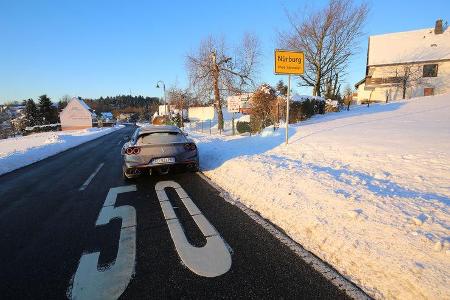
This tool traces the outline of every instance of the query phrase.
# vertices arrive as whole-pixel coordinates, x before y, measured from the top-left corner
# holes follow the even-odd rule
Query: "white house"
[[[113,114],[110,112],[103,112],[102,111],[101,116],[102,121],[107,122],[112,122],[114,117],[113,118]]]
[[[60,113],[60,121],[62,130],[72,130],[90,128],[93,126],[93,123],[96,119],[95,113],[91,110],[87,104],[80,98],[74,97]]]
[[[119,113],[121,114],[117,117],[117,121],[118,120],[122,122],[128,122],[130,118],[131,118],[133,114],[131,113]]]
[[[191,122],[194,121],[201,121],[210,120],[214,119],[215,115],[216,115],[214,106],[207,106],[205,107],[189,107],[188,110],[188,117]]]
[[[366,76],[354,86],[357,88],[357,102],[374,101],[388,101],[414,97],[425,96],[450,92],[450,30],[443,24],[441,20],[437,20],[434,28],[430,28],[411,31],[370,36],[367,55]]]
[[[213,106],[207,106],[203,107],[189,107],[188,110],[188,117],[191,122],[200,121],[209,121],[207,120],[217,121],[218,118],[216,110]],[[233,113],[228,111],[227,107],[223,107],[222,112],[224,120],[232,120],[233,116]]]
[[[172,105],[166,104],[168,105],[159,105],[158,110],[158,114],[161,116],[165,115],[169,115],[173,113],[176,107],[174,106],[176,105]]]

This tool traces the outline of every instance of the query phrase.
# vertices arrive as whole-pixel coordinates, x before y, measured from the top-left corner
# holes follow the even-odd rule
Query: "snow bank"
[[[284,130],[274,135],[268,128],[263,135],[248,137],[231,137],[191,134],[199,143],[201,167],[205,174],[240,201],[285,230],[292,238],[333,266],[375,298],[430,299],[444,299],[450,295],[450,112],[450,95],[411,99],[407,101],[356,107],[352,111],[315,116],[307,121],[290,127],[290,145],[284,146]]]
[[[295,94],[291,96],[291,100],[294,102],[303,102],[307,100],[325,101],[325,98],[317,96],[305,95],[303,95]]]
[[[20,137],[11,138],[0,140],[0,175],[14,170],[51,156],[91,140],[95,139],[119,129],[124,126],[120,125],[115,127],[101,128],[93,128],[82,130],[51,132],[38,133]]]

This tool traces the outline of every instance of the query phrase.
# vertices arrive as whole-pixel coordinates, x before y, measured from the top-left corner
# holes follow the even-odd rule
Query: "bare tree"
[[[284,84],[283,80],[279,80],[277,84],[276,85],[276,90],[279,94],[281,96],[287,96],[288,86],[285,84]]]
[[[70,102],[71,98],[70,96],[66,94],[67,95],[62,96],[59,101],[58,100],[57,107],[58,111],[60,111],[66,107],[69,102]]]
[[[344,90],[344,103],[347,107],[347,111],[349,111],[350,106],[353,100],[353,91],[349,84],[347,84]]]
[[[393,85],[401,89],[402,93],[402,99],[406,99],[406,93],[408,89],[417,85],[422,76],[422,69],[419,65],[415,64],[407,63],[395,68],[395,73],[393,77]]]
[[[68,94],[66,94],[62,96],[59,101],[68,102],[72,99],[71,98]]]
[[[325,89],[326,81],[333,80],[334,85],[333,90],[337,90],[338,84],[337,79],[342,80],[349,59],[358,49],[358,39],[362,34],[362,28],[367,17],[368,11],[368,6],[364,3],[355,6],[352,0],[329,0],[327,6],[310,14],[302,14],[306,16],[300,19],[288,13],[287,14],[293,29],[293,32],[283,33],[279,34],[280,46],[287,48],[302,51],[304,51],[306,64],[304,75],[300,76],[300,86],[313,86],[313,95],[320,96]]]
[[[188,108],[192,102],[193,98],[191,93],[188,89],[184,89],[178,88],[176,85],[168,89],[167,94],[167,98],[168,102],[170,105],[174,105],[176,109],[180,110],[180,124],[177,124],[181,127],[183,127],[183,118],[184,120],[183,110]]]
[[[187,66],[190,82],[197,95],[209,100],[212,94],[214,98],[214,103],[218,116],[218,129],[222,131],[223,127],[222,98],[226,94],[243,92],[248,87],[254,87],[255,73],[256,74],[259,55],[259,43],[255,36],[246,34],[243,39],[241,45],[236,49],[233,58],[230,54],[223,39],[218,40],[210,37],[202,41],[200,47],[196,53],[187,56]]]

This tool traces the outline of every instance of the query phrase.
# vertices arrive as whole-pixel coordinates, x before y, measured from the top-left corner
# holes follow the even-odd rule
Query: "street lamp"
[[[164,100],[164,107],[165,115],[167,115],[167,108],[166,99],[165,84],[162,80],[159,80],[157,83],[156,88],[160,88],[160,85],[158,84],[162,83],[163,88]]]

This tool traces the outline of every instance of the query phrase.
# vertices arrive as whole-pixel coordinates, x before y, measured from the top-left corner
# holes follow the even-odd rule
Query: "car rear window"
[[[168,143],[185,142],[185,138],[184,135],[179,132],[156,132],[152,133],[148,133],[142,134],[139,138],[139,142],[142,144],[161,144]]]

